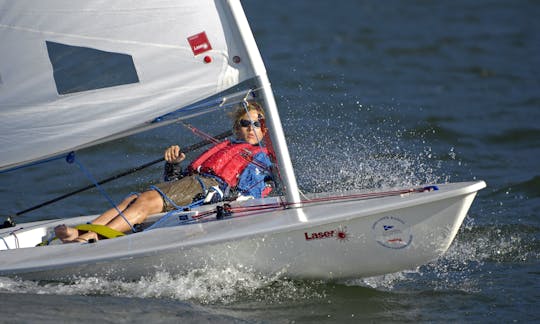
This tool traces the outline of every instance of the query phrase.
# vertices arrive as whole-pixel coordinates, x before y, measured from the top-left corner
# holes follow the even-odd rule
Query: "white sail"
[[[109,137],[140,129],[159,116],[206,98],[256,75],[232,16],[228,1],[197,0],[187,1],[165,0],[156,1],[140,0],[79,1],[63,0],[0,0],[0,42],[2,46],[0,65],[0,170],[6,169],[86,146]]]

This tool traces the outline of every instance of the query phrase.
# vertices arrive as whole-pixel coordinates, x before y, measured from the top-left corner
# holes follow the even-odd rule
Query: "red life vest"
[[[268,154],[267,149],[259,146],[246,143],[232,143],[228,140],[220,143],[212,147],[197,158],[188,166],[188,170],[192,172],[213,174],[225,181],[229,186],[233,187],[237,185],[239,176],[249,164],[253,161],[253,157],[258,153],[263,152]]]

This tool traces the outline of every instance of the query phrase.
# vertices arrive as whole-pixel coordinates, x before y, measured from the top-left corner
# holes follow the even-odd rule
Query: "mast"
[[[249,57],[249,61],[256,74],[260,79],[262,88],[262,95],[266,104],[266,111],[268,127],[270,135],[278,161],[278,166],[285,190],[285,194],[286,198],[289,203],[300,203],[301,201],[294,171],[291,161],[277,107],[275,100],[262,58],[239,0],[227,0],[232,15],[238,29],[239,34],[246,48]]]

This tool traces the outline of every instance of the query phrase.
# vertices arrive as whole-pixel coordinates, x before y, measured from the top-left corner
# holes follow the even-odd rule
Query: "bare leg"
[[[123,216],[127,218],[132,225],[143,222],[150,214],[158,213],[162,211],[163,207],[163,201],[161,196],[156,190],[151,190],[142,193],[128,208],[123,211]],[[132,229],[123,217],[118,215],[104,225],[119,231],[125,232]]]
[[[137,198],[137,195],[132,195],[127,198],[115,208],[111,208],[94,220],[92,222],[93,224],[104,225],[111,221],[114,217],[118,216],[117,208],[120,210],[124,210],[133,200]],[[64,242],[76,242],[76,240],[80,235],[79,231],[75,228],[68,227],[63,224],[55,227],[55,236]],[[85,233],[81,235],[82,240],[87,240],[91,238],[97,238],[97,234],[96,236],[95,233],[87,234]]]
[[[117,204],[117,208],[112,208],[108,210],[92,221],[92,224],[102,225],[106,225],[113,219],[119,215],[117,210],[124,211],[138,196],[136,195],[131,195],[126,198],[118,205]]]
[[[162,212],[163,206],[163,201],[161,195],[155,190],[145,191],[140,196],[133,195],[128,197],[115,208],[111,208],[91,222],[94,224],[105,225],[119,231],[124,232],[129,231],[131,228],[124,218],[125,216],[131,225],[141,223],[151,214]],[[90,239],[97,239],[97,234],[93,232],[87,232],[80,235],[78,230],[74,228],[70,228],[64,225],[60,225],[55,228],[55,235],[64,242],[76,242],[87,241]],[[123,217],[118,214],[118,210],[121,210]]]

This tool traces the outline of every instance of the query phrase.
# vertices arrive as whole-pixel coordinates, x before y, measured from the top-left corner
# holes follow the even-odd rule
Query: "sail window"
[[[53,74],[57,89],[58,94],[65,94],[105,88],[127,84],[138,83],[139,80],[132,57],[126,54],[104,51],[86,47],[73,46],[49,41],[46,41],[48,53],[53,69]]]

